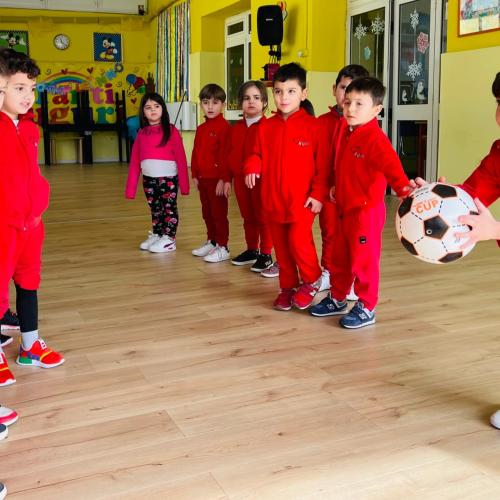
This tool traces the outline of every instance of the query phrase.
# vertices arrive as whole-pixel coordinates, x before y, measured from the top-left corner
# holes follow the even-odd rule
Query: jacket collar
[[[283,118],[282,114],[279,111],[275,112],[275,116],[284,122],[287,121],[287,122],[292,121],[303,118],[305,116],[309,116],[307,112],[302,108],[298,110],[287,118],[287,119]]]
[[[19,122],[21,122],[33,120],[34,116],[32,109],[31,109],[25,114],[23,114],[18,116]],[[7,122],[14,123],[12,119],[5,113],[0,111],[0,120]]]
[[[377,116],[368,122],[353,129],[348,125],[347,126],[350,135],[354,137],[360,138],[365,136],[369,134],[377,128],[380,128],[378,123]]]

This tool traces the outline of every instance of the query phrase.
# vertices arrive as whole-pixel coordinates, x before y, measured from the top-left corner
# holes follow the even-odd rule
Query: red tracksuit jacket
[[[235,176],[244,176],[244,164],[245,158],[251,154],[254,142],[256,139],[256,132],[260,123],[267,119],[263,116],[257,123],[247,126],[245,119],[239,121],[231,127],[228,137],[225,158],[223,162],[222,179],[226,182],[230,182]]]
[[[489,154],[484,158],[480,164],[466,180],[461,187],[473,196],[479,198],[487,207],[500,198],[500,139],[493,143]],[[500,247],[500,240],[498,244]]]
[[[216,118],[208,119],[197,128],[191,160],[191,172],[193,178],[203,178],[220,179],[222,174],[224,154],[226,150],[226,144],[230,129],[230,126],[221,113]]]
[[[335,197],[338,208],[342,213],[352,209],[373,206],[383,201],[386,189],[388,183],[400,197],[405,195],[409,181],[404,171],[400,161],[388,138],[380,128],[376,118],[369,122],[351,131],[346,121],[342,119],[337,140],[334,177],[335,183]]]
[[[308,196],[323,202],[328,192],[328,165],[315,161],[319,139],[318,121],[301,108],[286,120],[278,113],[258,126],[251,155],[245,159],[244,174],[256,173],[260,175],[262,184],[261,191],[263,209],[267,221],[282,223],[294,222],[300,216]]]
[[[19,123],[17,129],[11,118],[0,111],[0,222],[22,230],[34,228],[40,223],[42,213],[48,208],[50,190],[48,182],[42,176],[37,162],[38,155],[39,129],[33,121],[33,114],[19,115]]]
[[[480,164],[464,182],[461,187],[467,191],[472,196],[479,198],[486,206],[490,205],[500,197],[500,139],[493,143],[489,154],[484,158]]]
[[[337,111],[335,107],[330,107],[330,111],[321,115],[317,118],[319,127],[321,131],[321,138],[318,153],[318,160],[329,165],[330,173],[330,185],[333,181],[333,169],[335,154],[335,150],[337,135],[343,116]]]

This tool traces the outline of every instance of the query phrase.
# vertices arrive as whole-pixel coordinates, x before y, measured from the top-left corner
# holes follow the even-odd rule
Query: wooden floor
[[[421,263],[405,252],[395,238],[391,208],[385,236],[381,292],[376,325],[356,332],[340,329],[335,318],[311,318],[305,311],[277,312],[270,307],[277,292],[277,282],[228,263],[208,264],[192,256],[190,251],[205,239],[196,192],[181,201],[181,220],[176,253],[159,255],[139,251],[138,244],[147,234],[150,217],[141,192],[133,203],[123,199],[126,166],[102,165],[93,167],[61,166],[43,170],[52,185],[52,204],[45,218],[47,230],[40,304],[40,331],[47,341],[65,354],[66,364],[51,371],[15,366],[15,347],[5,348],[18,383],[0,390],[0,402],[19,411],[20,419],[0,447],[0,477],[8,486],[12,499],[249,499],[500,499],[500,432],[488,426],[488,415],[500,405],[500,253],[494,243],[482,243],[463,261],[445,267]],[[232,198],[231,247],[234,255],[243,249],[242,232]]]

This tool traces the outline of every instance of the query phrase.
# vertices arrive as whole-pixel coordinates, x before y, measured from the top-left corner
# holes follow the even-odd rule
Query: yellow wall
[[[284,23],[284,39],[282,45],[282,64],[294,61],[299,62],[309,71],[308,80],[311,101],[315,104],[318,114],[327,111],[327,104],[332,104],[331,87],[338,70],[344,65],[345,55],[346,0],[331,1],[323,0],[287,0],[288,16]],[[191,0],[191,69],[190,82],[191,100],[197,100],[197,94],[203,85],[211,81],[224,85],[224,21],[228,17],[250,10],[252,21],[252,63],[251,72],[252,78],[258,79],[263,77],[263,66],[269,61],[268,48],[259,45],[256,23],[258,6],[273,4],[267,0],[220,0],[208,2],[201,0]]]
[[[447,53],[442,55],[439,118],[438,175],[444,175],[452,182],[462,182],[489,151],[492,142],[500,136],[500,132],[494,120],[495,102],[491,93],[491,84],[497,71],[500,58],[500,31],[495,31],[458,37],[458,20],[459,0],[448,0]],[[500,202],[496,202],[493,212],[500,217]]]
[[[124,89],[126,93],[128,116],[136,114],[143,87],[135,86],[129,83],[132,79],[128,74],[146,80],[149,71],[155,76],[156,46],[156,18],[152,21],[135,16],[99,15],[73,12],[69,13],[10,9],[0,9],[0,30],[14,29],[28,31],[30,55],[36,60],[42,71],[37,82],[55,92],[56,87],[76,88],[76,81],[81,81],[83,87],[100,88],[111,87],[114,101],[114,92]],[[93,62],[93,32],[118,33],[122,34],[123,71],[116,72],[115,63]],[[93,148],[95,161],[117,160],[118,156],[116,138],[114,132],[100,132],[95,134]],[[63,98],[49,93],[50,110],[55,109],[53,119],[57,122],[72,122],[72,115],[70,109],[74,104],[62,102]],[[94,110],[94,120],[98,119],[97,109],[101,107],[101,118],[111,123],[115,121],[114,107],[105,96],[105,92],[100,92],[100,96],[96,93],[96,102],[90,102]],[[59,162],[75,161],[76,157],[74,145],[69,141],[64,141],[57,147]],[[66,33],[70,38],[70,47],[62,51],[55,48],[52,40],[57,33]],[[43,143],[41,142],[39,159],[43,162]],[[18,22],[22,18],[24,22]]]
[[[500,30],[474,35],[458,36],[459,2],[459,0],[448,0],[448,8],[447,51],[452,52],[473,50],[483,48],[500,46]]]
[[[445,175],[450,182],[461,182],[467,177],[489,151],[492,142],[500,137],[500,131],[495,121],[496,103],[491,92],[491,85],[499,67],[491,62],[500,61],[500,46],[483,49],[443,54],[441,72],[441,91],[438,175]],[[495,206],[497,216],[500,216],[500,202]]]

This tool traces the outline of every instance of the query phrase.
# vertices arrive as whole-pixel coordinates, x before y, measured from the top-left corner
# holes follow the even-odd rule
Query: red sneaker
[[[302,310],[308,308],[311,304],[315,296],[318,292],[319,288],[315,282],[314,284],[308,283],[303,283],[298,289],[294,295],[292,301],[294,306]]]
[[[10,370],[7,363],[4,353],[0,353],[0,386],[5,386],[13,384],[16,380]]]
[[[29,350],[25,350],[21,343],[20,347],[20,351],[16,361],[19,365],[28,366],[37,366],[45,368],[52,368],[61,365],[65,360],[59,353],[47,347],[43,339],[39,338],[33,344]]]
[[[18,413],[13,410],[4,406],[0,405],[0,424],[2,424],[6,426],[8,426],[14,423],[18,420]]]
[[[295,289],[281,289],[279,294],[273,303],[274,309],[282,311],[289,311],[292,307],[292,299],[295,293]]]

